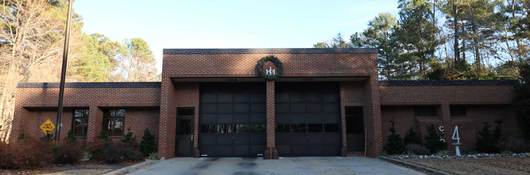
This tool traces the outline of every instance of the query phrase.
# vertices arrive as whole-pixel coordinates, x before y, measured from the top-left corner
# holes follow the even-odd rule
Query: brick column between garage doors
[[[265,159],[277,159],[278,157],[278,153],[276,148],[275,139],[275,82],[273,81],[267,81],[266,84],[266,142]]]

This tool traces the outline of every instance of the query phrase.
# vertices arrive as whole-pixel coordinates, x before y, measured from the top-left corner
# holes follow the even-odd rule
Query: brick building
[[[62,119],[62,136],[72,129],[73,133],[86,142],[94,141],[101,131],[107,131],[113,137],[120,137],[124,132],[131,131],[140,139],[147,128],[157,136],[159,152],[162,157],[189,156],[263,156],[270,159],[279,156],[309,156],[360,155],[375,156],[381,153],[392,120],[399,134],[403,136],[411,128],[419,132],[422,137],[426,132],[426,126],[433,125],[445,128],[447,140],[455,124],[460,127],[464,149],[473,149],[476,134],[484,122],[494,123],[500,120],[503,131],[508,134],[518,134],[511,105],[514,81],[378,81],[376,69],[376,49],[164,49],[163,56],[162,82],[137,82],[67,83],[65,93],[65,112]],[[58,92],[58,83],[23,83],[18,85],[12,139],[23,133],[36,137],[44,136],[38,126],[47,119],[55,120]]]

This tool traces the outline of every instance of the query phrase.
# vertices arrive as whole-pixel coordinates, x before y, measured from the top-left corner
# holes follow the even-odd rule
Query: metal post
[[[63,106],[64,90],[66,73],[69,48],[69,41],[70,29],[72,12],[72,8],[73,0],[68,0],[68,5],[67,16],[65,33],[64,44],[63,53],[63,57],[61,71],[61,75],[59,91],[58,106],[56,121],[56,125],[57,125],[55,132],[55,139],[57,142],[60,141],[60,134],[62,126],[61,120],[62,118],[63,110]]]

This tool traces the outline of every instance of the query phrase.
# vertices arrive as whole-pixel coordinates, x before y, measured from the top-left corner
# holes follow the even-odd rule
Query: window
[[[424,106],[420,107],[416,107],[414,110],[415,117],[416,116],[436,116],[437,111],[435,106]]]
[[[307,126],[308,128],[308,132],[314,132],[312,133],[322,132],[323,130],[323,125],[321,124],[309,124]]]
[[[465,116],[466,114],[466,110],[465,106],[450,106],[450,112],[451,116]]]
[[[126,110],[124,109],[111,109],[104,112],[103,129],[107,131],[110,136],[119,136],[123,135],[124,131],[124,123]]]
[[[89,110],[87,109],[77,109],[73,111],[72,127],[72,131],[75,136],[79,136],[84,137],[87,135],[88,119],[89,115]]]

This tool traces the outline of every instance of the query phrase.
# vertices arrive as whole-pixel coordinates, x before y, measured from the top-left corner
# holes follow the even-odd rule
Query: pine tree
[[[445,150],[447,147],[446,142],[443,141],[439,132],[437,131],[435,126],[433,125],[435,124],[430,124],[432,125],[427,126],[427,134],[425,137],[425,145],[429,150],[431,153],[432,154],[436,153],[441,150]]]
[[[400,154],[404,152],[404,148],[403,141],[400,135],[396,133],[395,127],[394,125],[394,121],[391,121],[390,135],[387,137],[387,141],[385,145],[384,144],[384,149],[386,153],[391,155],[396,154]]]
[[[157,146],[155,140],[155,136],[146,128],[144,131],[144,135],[140,144],[140,152],[141,152],[146,156],[150,155],[149,154],[157,152]]]
[[[417,132],[412,128],[411,127],[404,138],[404,143],[405,145],[414,144],[421,144],[421,138]]]

